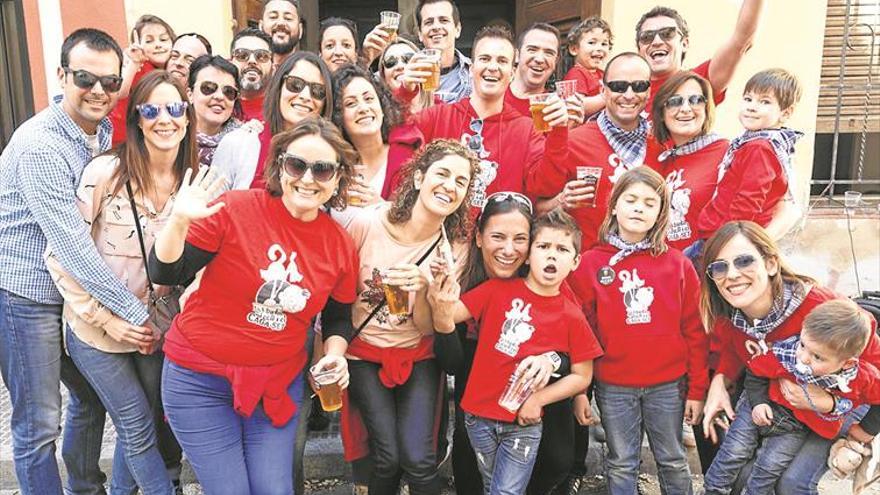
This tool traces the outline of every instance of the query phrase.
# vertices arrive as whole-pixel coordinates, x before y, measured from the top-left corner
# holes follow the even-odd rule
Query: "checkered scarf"
[[[849,392],[849,383],[856,378],[858,371],[858,366],[843,369],[836,373],[824,375],[816,376],[810,373],[805,373],[798,364],[796,353],[800,340],[800,336],[796,335],[787,339],[773,343],[772,348],[773,353],[777,357],[784,368],[795,376],[799,382],[817,385],[824,389],[837,389],[843,392]]]
[[[659,154],[658,159],[662,162],[674,157],[687,155],[695,153],[721,139],[723,138],[715,133],[708,133],[697,137],[680,146],[675,146],[672,148],[664,151]]]
[[[651,248],[650,242],[645,238],[637,243],[631,243],[624,240],[616,233],[609,233],[606,237],[606,243],[620,250],[609,260],[609,265],[613,266],[626,257],[637,252],[647,250]]]
[[[732,163],[735,152],[746,143],[759,139],[769,140],[780,163],[787,180],[791,183],[793,176],[793,172],[791,160],[796,142],[805,134],[801,132],[784,127],[779,129],[767,129],[756,131],[746,131],[738,137],[732,140],[719,166],[718,179],[719,184]]]
[[[597,122],[599,129],[606,138],[609,144],[615,153],[623,162],[631,167],[639,166],[643,164],[646,155],[647,147],[647,137],[649,126],[647,121],[643,118],[639,117],[639,122],[637,128],[632,131],[627,131],[619,127],[610,120],[606,111],[602,111],[599,116]]]
[[[768,315],[760,320],[756,319],[750,323],[747,316],[739,309],[735,309],[730,319],[733,325],[746,334],[762,343],[765,341],[766,336],[787,320],[799,307],[803,302],[808,292],[807,287],[798,282],[784,282],[782,294],[776,298]]]

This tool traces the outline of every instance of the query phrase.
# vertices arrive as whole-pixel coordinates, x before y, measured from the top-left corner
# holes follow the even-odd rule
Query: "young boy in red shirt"
[[[467,292],[458,300],[458,283],[442,274],[431,286],[429,295],[435,328],[448,328],[459,322],[475,318],[479,327],[479,338],[473,366],[461,404],[465,412],[465,422],[483,479],[485,493],[524,493],[534,466],[542,432],[542,406],[571,397],[587,388],[592,378],[592,360],[600,356],[602,351],[579,307],[560,292],[560,286],[580,261],[580,232],[574,220],[559,208],[535,220],[532,230],[529,259],[530,271],[526,278],[492,279]],[[572,373],[545,387],[548,377],[541,380],[526,371],[540,355],[548,351],[563,352],[570,355]],[[515,392],[508,395],[506,387]]]
[[[840,433],[844,415],[859,404],[880,404],[880,373],[872,364],[858,360],[871,339],[878,340],[872,329],[870,317],[853,302],[845,299],[835,299],[819,305],[806,317],[800,334],[774,343],[768,353],[758,354],[748,364],[745,386],[746,394],[738,405],[735,418],[705,479],[706,494],[727,494],[742,468],[754,456],[755,465],[747,481],[746,491],[750,493],[771,492],[777,480],[800,450],[810,430],[825,438],[834,438]],[[803,384],[817,384],[834,396],[834,409],[828,414],[794,408],[783,396],[779,383],[781,377]]]
[[[581,98],[585,113],[587,117],[605,108],[605,101],[601,94],[605,63],[613,44],[613,35],[609,24],[599,17],[593,16],[582,21],[569,32],[566,41],[566,46],[568,53],[573,59],[573,64],[562,79],[577,81],[577,92]]]

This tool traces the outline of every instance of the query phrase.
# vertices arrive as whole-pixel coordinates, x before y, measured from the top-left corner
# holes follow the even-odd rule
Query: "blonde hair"
[[[803,323],[802,333],[808,334],[810,338],[832,350],[838,359],[848,359],[860,356],[867,346],[872,333],[870,316],[855,303],[847,299],[835,299],[823,303],[814,308],[806,317]]]
[[[637,184],[645,184],[656,192],[660,198],[660,210],[655,223],[647,233],[646,238],[651,246],[651,255],[657,256],[667,251],[666,236],[669,218],[670,200],[666,181],[660,174],[646,166],[639,166],[628,171],[619,178],[613,187],[605,218],[599,230],[599,240],[605,240],[610,233],[619,234],[619,227],[615,212],[617,202],[626,190]]]

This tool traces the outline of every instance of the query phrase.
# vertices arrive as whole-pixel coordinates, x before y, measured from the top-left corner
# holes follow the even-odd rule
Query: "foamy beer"
[[[394,315],[402,316],[409,314],[409,293],[399,286],[382,283],[389,312]]]
[[[391,11],[382,11],[380,14],[380,25],[383,30],[389,33],[389,40],[393,41],[397,35],[401,15],[397,12]]]
[[[592,199],[584,204],[583,206],[595,207],[597,203],[598,189],[598,184],[602,174],[602,167],[578,166],[576,168],[576,176],[577,180],[582,180],[586,182],[586,185],[594,186],[594,193]]]
[[[419,52],[419,61],[431,62],[431,74],[426,81],[422,83],[421,90],[428,92],[436,91],[440,86],[440,62],[441,52],[437,49],[424,49]]]
[[[366,170],[366,166],[362,164],[358,164],[353,166],[354,172],[353,176],[356,181],[363,183],[365,181],[364,170]],[[348,199],[348,204],[354,206],[359,206],[363,204],[362,198],[349,194]]]
[[[531,95],[529,96],[530,108],[534,127],[539,132],[550,132],[550,126],[545,119],[543,112],[544,109],[547,105],[553,93],[540,93],[542,94]]]
[[[320,400],[321,404],[323,410],[328,412],[337,411],[343,407],[341,388],[338,382],[338,377],[335,369],[323,370],[317,368],[317,366],[310,367],[310,372],[318,388],[316,392]]]

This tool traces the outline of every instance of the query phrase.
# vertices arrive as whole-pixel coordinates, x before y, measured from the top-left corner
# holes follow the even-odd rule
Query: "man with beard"
[[[303,29],[298,0],[268,0],[264,6],[262,18],[259,24],[260,29],[271,37],[271,50],[273,54],[273,69],[279,65],[289,55],[297,50]]]
[[[461,34],[461,26],[459,9],[452,0],[420,0],[416,10],[416,18],[419,28],[419,39],[425,48],[436,49],[441,52],[441,67],[440,86],[437,91],[444,103],[454,103],[470,95],[472,89],[470,74],[471,60],[455,48],[455,42]]]
[[[245,121],[256,120],[264,123],[263,110],[263,101],[264,93],[273,73],[272,56],[272,38],[267,34],[259,29],[253,28],[246,28],[235,35],[230,47],[231,61],[239,69],[239,86],[241,93],[240,99]]]

